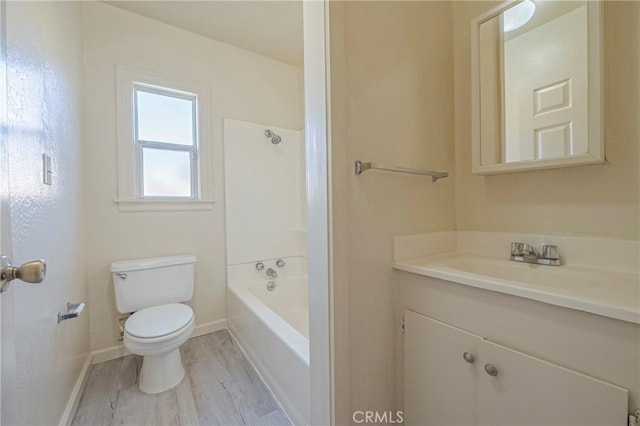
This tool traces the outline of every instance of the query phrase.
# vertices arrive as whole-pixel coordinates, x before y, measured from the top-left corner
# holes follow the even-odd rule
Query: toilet
[[[124,345],[131,353],[143,356],[143,361],[139,379],[139,387],[142,392],[153,394],[173,388],[181,382],[185,374],[179,347],[188,340],[194,329],[194,314],[190,307],[182,303],[190,300],[193,296],[194,276],[196,257],[191,255],[119,261],[111,264],[111,269],[117,310],[121,313],[133,313],[124,323]]]

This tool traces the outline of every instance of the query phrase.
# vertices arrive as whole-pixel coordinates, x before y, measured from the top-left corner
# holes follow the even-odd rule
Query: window
[[[198,192],[197,171],[197,97],[192,94],[175,92],[165,88],[158,88],[135,84],[135,140],[137,151],[139,180],[137,190],[139,198],[158,197],[172,197],[195,198]]]
[[[212,202],[209,198],[210,172],[207,159],[210,148],[208,128],[208,101],[207,90],[197,84],[167,78],[119,66],[118,71],[118,151],[119,195],[116,201],[121,211],[188,210],[211,208]]]

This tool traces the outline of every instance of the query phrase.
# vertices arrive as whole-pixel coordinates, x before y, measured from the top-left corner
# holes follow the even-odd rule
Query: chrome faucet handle
[[[535,247],[529,244],[523,243],[525,244],[521,244],[521,250],[524,256],[525,255],[532,255],[538,257],[540,257]]]
[[[272,268],[268,268],[266,272],[266,273],[268,277],[273,279],[278,277],[278,275],[276,271]]]
[[[544,259],[555,260],[559,259],[558,247],[555,245],[543,245],[542,256]]]
[[[524,254],[522,250],[522,248],[523,244],[518,242],[512,242],[511,245],[511,255],[514,256],[520,256]]]

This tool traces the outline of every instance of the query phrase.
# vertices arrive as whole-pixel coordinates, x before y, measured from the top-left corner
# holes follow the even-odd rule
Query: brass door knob
[[[14,279],[18,279],[24,282],[37,284],[42,282],[46,276],[46,263],[40,259],[27,262],[18,267],[12,266],[6,257],[2,256],[2,263],[3,265],[0,271],[0,280],[3,292],[8,283]]]
[[[17,268],[13,268],[15,278],[19,279],[24,282],[31,283],[41,283],[44,279],[46,275],[46,264],[43,260],[40,259],[36,260],[32,260],[23,264]]]

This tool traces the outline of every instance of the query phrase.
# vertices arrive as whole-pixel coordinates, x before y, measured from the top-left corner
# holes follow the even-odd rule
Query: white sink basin
[[[508,259],[488,258],[475,255],[452,253],[452,254],[401,261],[394,264],[396,269],[465,285],[526,298],[538,301],[640,324],[640,279],[638,273],[633,273],[564,265],[556,266],[539,265],[515,262]]]
[[[561,266],[550,266],[521,263],[505,260],[499,260],[479,258],[468,258],[442,263],[450,268],[477,275],[493,277],[502,280],[517,282],[537,287],[572,288],[591,288],[600,285],[600,280],[592,275],[573,271],[568,271]]]

